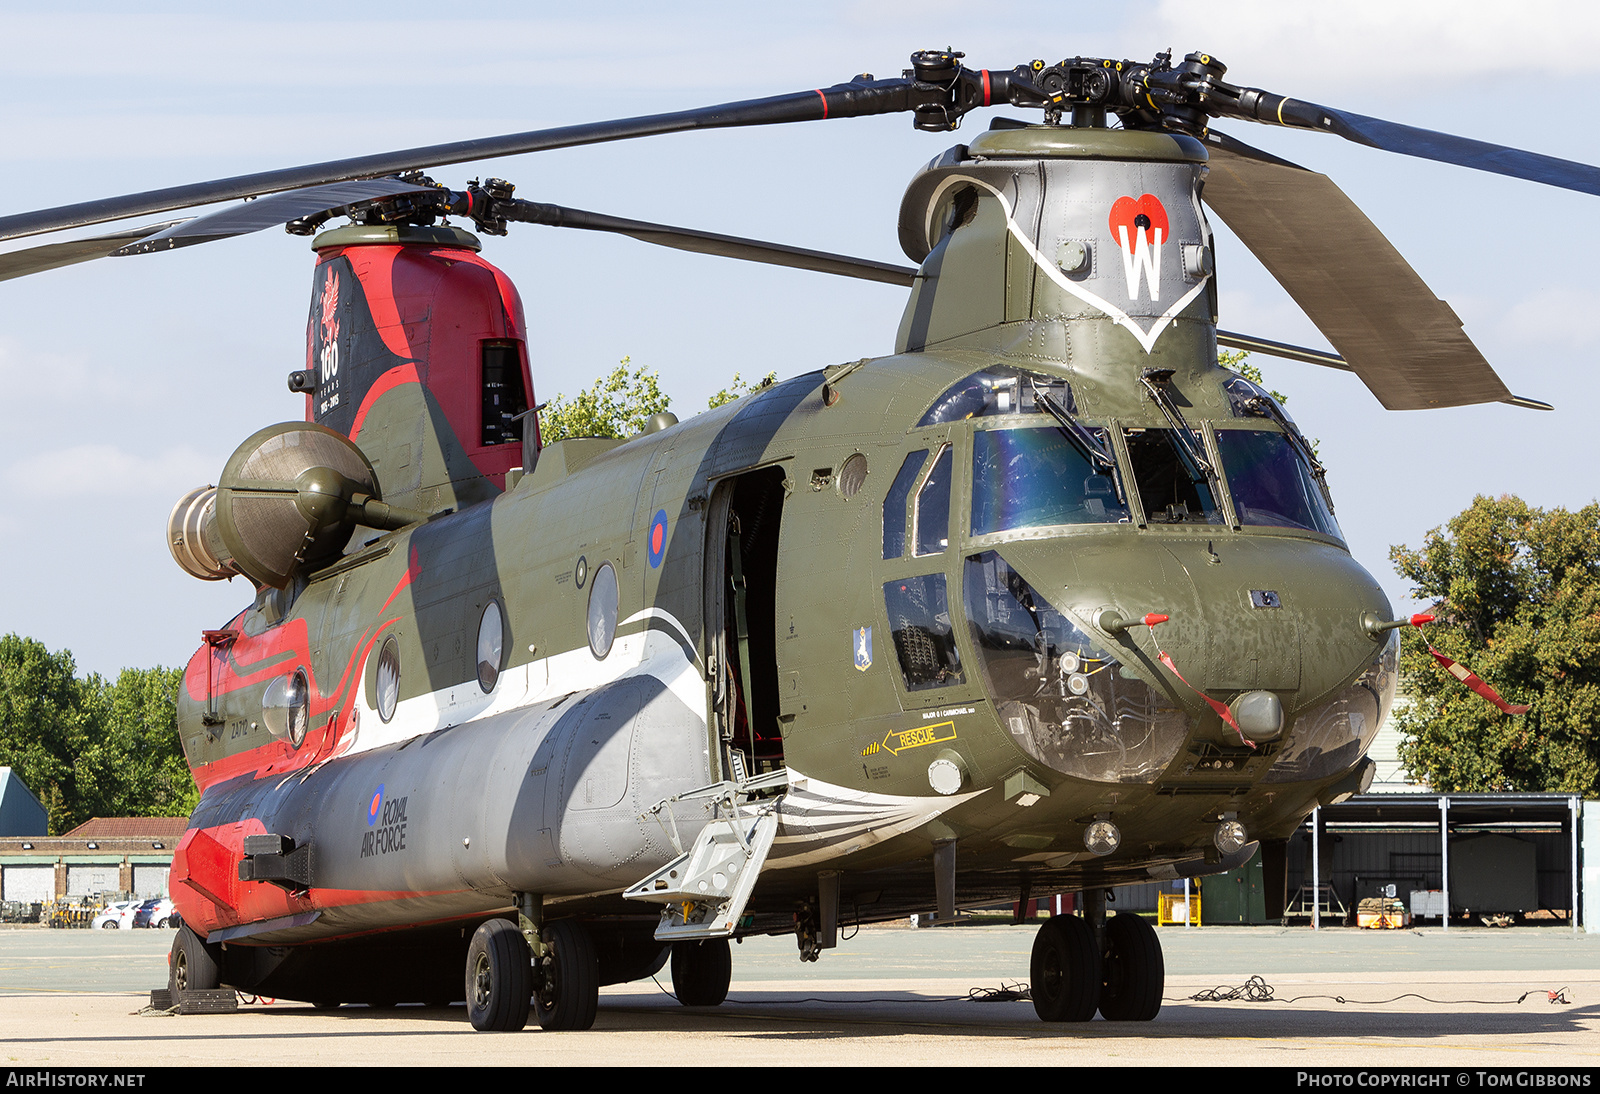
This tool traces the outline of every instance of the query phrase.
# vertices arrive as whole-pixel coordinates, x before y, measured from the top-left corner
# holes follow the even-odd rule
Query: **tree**
[[[1437,622],[1402,635],[1401,684],[1414,701],[1396,717],[1403,736],[1400,757],[1412,773],[1439,791],[1561,791],[1595,796],[1600,790],[1600,503],[1575,511],[1533,508],[1515,496],[1479,497],[1443,529],[1432,529],[1419,551],[1397,545],[1389,554],[1400,574],[1414,583],[1413,596],[1434,602]],[[1470,667],[1510,702],[1531,705],[1527,715],[1508,716],[1445,673],[1427,652],[1429,641],[1447,656]]]
[[[658,374],[642,367],[630,370],[631,357],[625,357],[611,373],[577,395],[569,404],[559,392],[540,414],[540,432],[542,443],[547,444],[573,437],[623,437],[640,431],[652,416],[667,411],[671,398],[661,391]]]
[[[59,834],[94,816],[172,816],[190,813],[199,797],[183,757],[176,726],[176,702],[180,669],[125,669],[113,685],[97,675],[76,679],[74,659],[69,651],[51,652],[40,642],[12,634],[0,639],[0,765],[11,766],[48,810],[51,834]]]
[[[90,816],[176,816],[190,813],[198,800],[198,792],[183,756],[176,722],[177,693],[183,673],[180,669],[123,669],[113,685],[94,675],[84,682],[85,701],[95,733],[77,759],[79,794],[83,810]]]
[[[776,382],[776,372],[770,372],[759,382],[751,384],[742,380],[740,373],[736,372],[730,385],[711,396],[708,402],[708,409],[714,409],[736,400],[751,392],[765,388]]]
[[[540,414],[540,432],[542,443],[547,444],[573,437],[625,437],[640,431],[653,415],[667,411],[671,400],[661,389],[658,373],[644,368],[630,369],[631,357],[624,357],[615,369],[569,402],[559,392]],[[774,371],[755,384],[746,383],[736,371],[730,385],[710,397],[707,409],[714,409],[776,382]]]
[[[49,814],[51,834],[60,834],[87,816],[79,816],[75,760],[89,734],[81,701],[82,684],[75,678],[75,664],[70,652],[51,653],[41,642],[11,634],[0,638],[0,766],[9,766],[33,792]]]

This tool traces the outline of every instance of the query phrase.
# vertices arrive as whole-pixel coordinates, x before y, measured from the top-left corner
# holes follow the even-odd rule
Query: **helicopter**
[[[587,1028],[602,985],[653,975],[670,959],[677,996],[689,1006],[720,1003],[731,975],[730,937],[785,932],[814,960],[844,925],[1078,891],[1085,913],[1047,920],[1033,947],[1033,1003],[1045,1021],[1153,1019],[1164,982],[1158,940],[1137,916],[1105,914],[1108,886],[1224,871],[1261,852],[1280,875],[1285,840],[1313,807],[1360,791],[1372,773],[1363,755],[1393,699],[1398,625],[1378,584],[1349,557],[1317,454],[1271,394],[1216,364],[1217,346],[1256,347],[1355,372],[1389,408],[1538,402],[1508,391],[1444,306],[1330,181],[1211,129],[1213,117],[1316,129],[1378,147],[1596,192],[1594,168],[1379,121],[1232,84],[1209,54],[1144,63],[1085,57],[974,71],[952,50],[918,52],[906,74],[717,107],[418,149],[0,218],[3,239],[253,198],[223,212],[0,255],[4,276],[206,242],[285,224],[317,250],[305,365],[288,376],[307,414],[247,438],[212,486],[181,498],[167,525],[174,558],[196,578],[248,578],[256,601],[207,637],[184,673],[179,732],[203,795],[172,867],[186,926],[173,946],[173,987],[229,986],[322,1004],[464,999],[478,1029]],[[522,306],[509,279],[480,257],[482,240],[521,222],[613,232],[670,246],[903,285],[911,291],[894,354],[790,378],[685,423],[662,417],[634,438],[541,442]],[[905,267],[530,202],[498,178],[450,191],[420,173],[456,162],[684,130],[909,111],[918,129],[947,133],[971,109],[1039,108],[1042,125],[1002,120],[917,173],[901,206]],[[1213,245],[1203,202],[1227,222],[1319,324],[1338,356],[1218,331]]]

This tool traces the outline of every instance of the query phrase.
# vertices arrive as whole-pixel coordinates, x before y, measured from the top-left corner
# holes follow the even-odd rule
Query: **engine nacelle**
[[[387,531],[424,519],[427,515],[383,504],[372,465],[354,443],[335,431],[313,423],[291,422],[267,427],[248,438],[228,460],[217,486],[197,489],[180,500],[169,518],[168,539],[174,558],[185,571],[208,581],[242,574],[258,586],[285,587],[296,572],[314,570],[339,558],[358,525]]]

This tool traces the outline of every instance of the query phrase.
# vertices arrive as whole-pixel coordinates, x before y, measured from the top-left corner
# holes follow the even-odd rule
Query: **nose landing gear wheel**
[[[1086,920],[1076,915],[1057,915],[1042,924],[1036,936],[1030,965],[1031,995],[1037,1014],[1045,1022],[1081,1022],[1091,1020],[1101,999],[1102,961],[1092,929]]]
[[[599,972],[597,956],[587,929],[580,923],[570,920],[559,920],[549,924],[544,933],[544,940],[550,951],[541,964],[541,982],[534,1002],[537,1020],[543,1029],[553,1031],[590,1029],[596,1018],[599,984]]]
[[[1141,916],[1125,912],[1108,919],[1106,926],[1107,955],[1104,960],[1103,981],[1099,1001],[1099,1012],[1109,1021],[1149,1021],[1159,1012],[1164,985],[1164,960],[1155,929]]]
[[[526,941],[517,927],[508,921],[496,919],[485,922],[475,932],[467,955],[465,990],[469,1018],[474,1028],[481,1031],[514,1031],[522,1029],[528,1021],[531,991],[531,955]]]
[[[673,943],[671,961],[674,991],[680,1003],[686,1006],[719,1006],[725,1001],[731,979],[731,952],[727,938]]]

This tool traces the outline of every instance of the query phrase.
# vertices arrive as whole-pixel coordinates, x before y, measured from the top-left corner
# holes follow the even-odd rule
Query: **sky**
[[[589,19],[574,5],[525,4],[480,20],[439,18],[437,4],[282,3],[231,12],[212,4],[0,3],[11,48],[0,76],[0,167],[11,186],[3,214],[351,155],[806,90],[869,72],[892,77],[915,49],[955,47],[980,69],[1076,55],[1147,60],[1160,50],[1208,52],[1229,65],[1229,80],[1343,109],[1599,164],[1600,137],[1589,114],[1600,8],[1551,2],[1119,3],[814,2],[758,12],[751,4],[607,2]],[[81,672],[185,662],[205,628],[218,627],[252,599],[246,582],[200,583],[172,563],[163,535],[169,509],[189,488],[213,482],[234,446],[261,426],[304,414],[283,379],[302,365],[312,257],[307,240],[274,231],[169,253],[91,263],[0,284],[0,627],[73,651]],[[1382,153],[1322,135],[1231,122],[1216,128],[1334,178],[1448,303],[1513,392],[1557,404],[1552,414],[1497,405],[1424,412],[1386,412],[1352,375],[1258,357],[1306,434],[1318,440],[1350,549],[1406,611],[1410,589],[1387,562],[1391,545],[1416,545],[1479,495],[1518,494],[1534,505],[1575,508],[1594,501],[1600,300],[1592,279],[1600,198]],[[522,289],[537,399],[576,392],[624,358],[658,371],[681,416],[697,409],[734,374],[786,376],[891,350],[905,289],[671,251],[589,233],[520,226],[484,250]],[[901,263],[895,224],[905,184],[922,164],[1011,109],[973,112],[957,134],[917,133],[905,115],[678,135],[438,169],[433,176],[453,188],[484,174],[511,179],[521,197]],[[1326,344],[1298,308],[1213,216],[1223,328],[1324,348]]]

